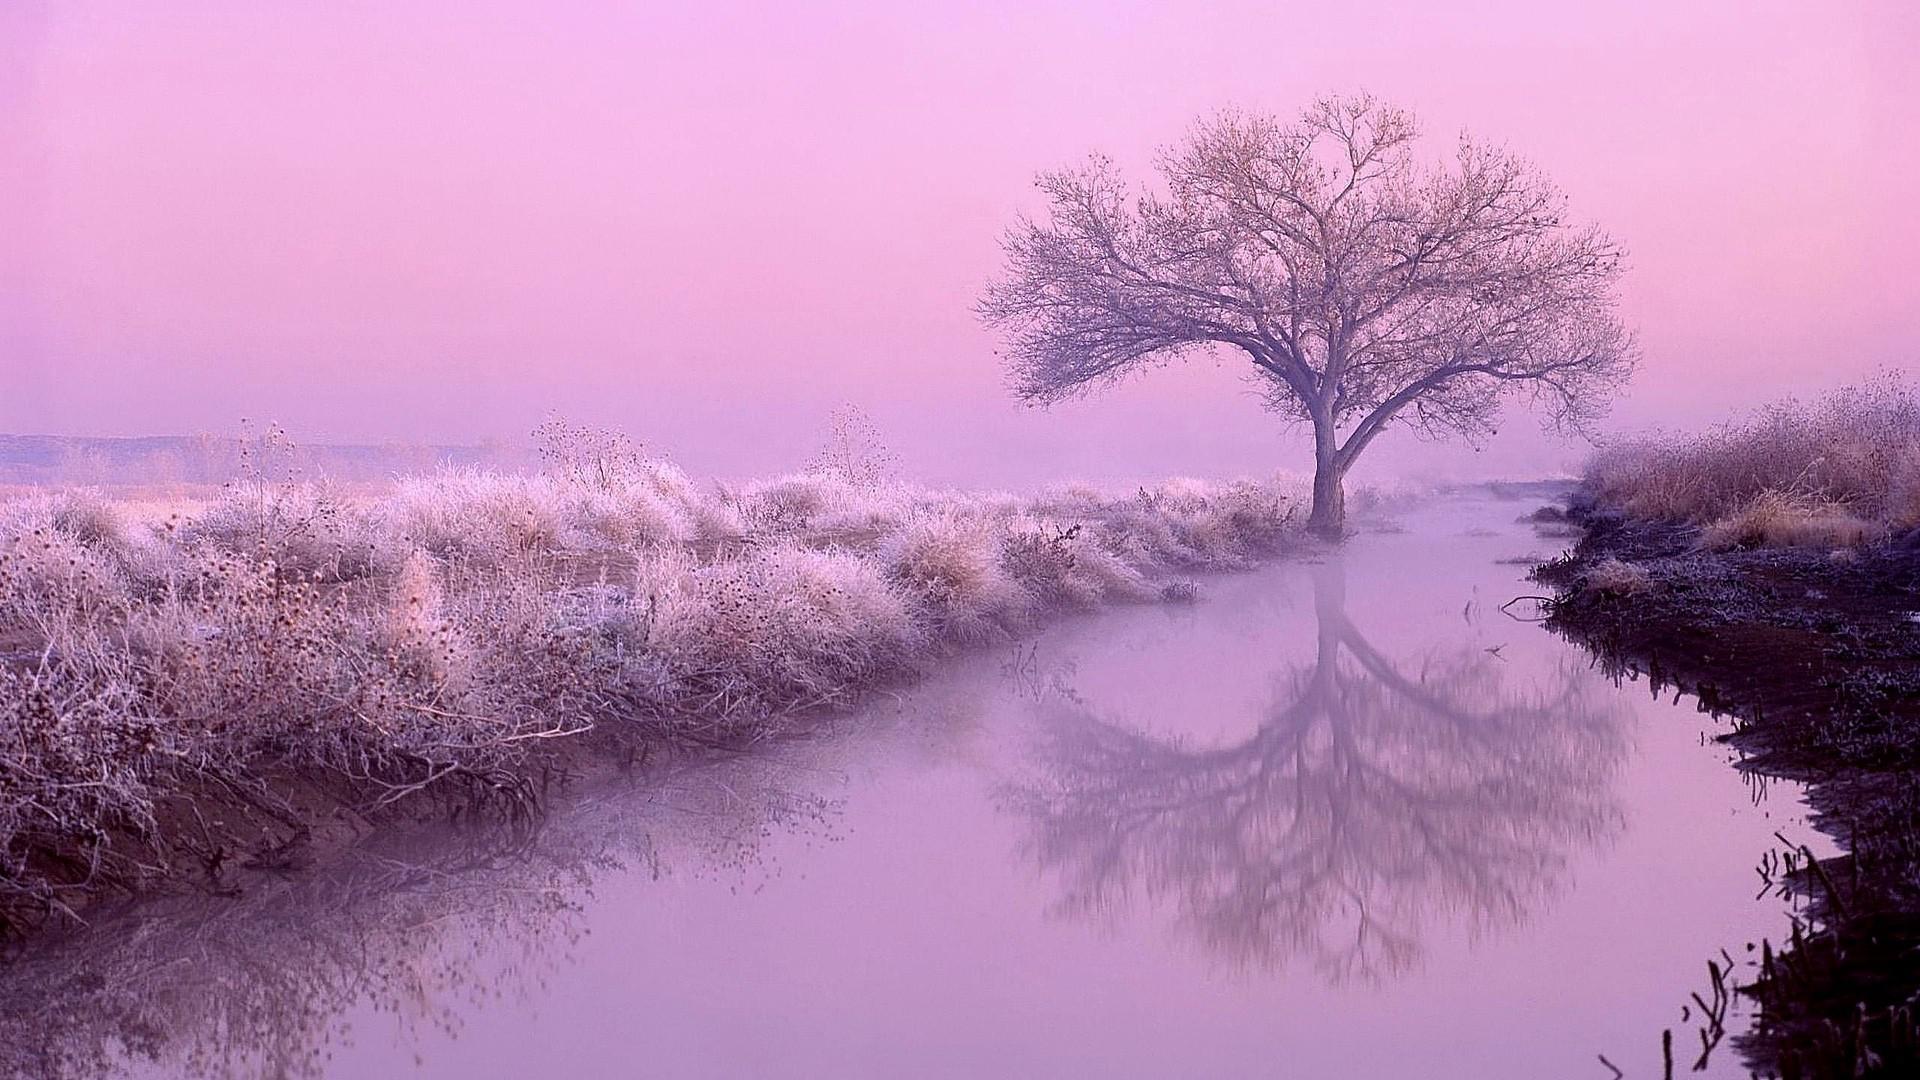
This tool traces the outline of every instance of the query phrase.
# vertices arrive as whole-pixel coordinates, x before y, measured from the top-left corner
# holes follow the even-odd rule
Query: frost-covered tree
[[[1052,402],[1117,379],[1145,365],[1224,346],[1250,358],[1272,409],[1313,429],[1316,469],[1311,526],[1330,535],[1344,527],[1343,477],[1374,439],[1396,421],[1428,434],[1475,438],[1491,431],[1503,397],[1530,396],[1556,424],[1577,427],[1604,407],[1610,389],[1630,374],[1636,351],[1614,308],[1621,253],[1604,231],[1569,220],[1561,192],[1513,154],[1463,138],[1450,158],[1429,162],[1415,156],[1416,124],[1408,112],[1363,95],[1320,98],[1293,121],[1229,111],[1203,121],[1159,159],[1161,190],[1135,194],[1104,157],[1038,178],[1049,208],[1044,220],[1023,218],[1004,237],[1006,268],[978,303],[981,316],[1005,333],[1015,391],[1032,402]]]

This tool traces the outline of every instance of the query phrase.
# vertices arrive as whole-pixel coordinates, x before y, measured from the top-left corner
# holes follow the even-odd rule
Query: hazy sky
[[[991,337],[970,315],[972,298],[998,265],[997,234],[1032,199],[1031,175],[1098,149],[1137,169],[1199,114],[1226,103],[1291,112],[1318,91],[1366,88],[1416,109],[1438,153],[1461,127],[1530,155],[1632,251],[1627,299],[1647,360],[1615,423],[1697,423],[1783,391],[1815,389],[1879,367],[1919,368],[1920,19],[1907,2],[1474,4],[1110,3],[355,3],[0,0],[0,430],[103,434],[234,430],[240,416],[275,418],[310,440],[517,438],[549,409],[629,429],[701,471],[759,472],[805,459],[836,402],[863,404],[913,473],[942,481],[1248,470],[1302,462],[1303,440],[1260,412],[1233,365],[1172,368],[1099,400],[1034,413],[1007,400]],[[1380,445],[1386,466],[1526,472],[1569,455],[1512,426],[1478,459],[1405,440]]]

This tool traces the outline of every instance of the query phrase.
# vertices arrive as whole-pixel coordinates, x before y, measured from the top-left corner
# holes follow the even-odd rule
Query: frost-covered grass
[[[1652,588],[1651,576],[1645,568],[1613,557],[1601,560],[1585,571],[1581,578],[1584,587],[1619,596],[1633,596],[1645,593]]]
[[[343,496],[321,485],[250,480],[195,506],[130,505],[78,488],[0,500],[0,930],[107,887],[133,887],[169,875],[189,856],[213,867],[248,853],[215,848],[198,802],[236,802],[292,830],[306,827],[319,793],[364,811],[431,793],[521,813],[535,800],[530,776],[558,747],[653,739],[751,738],[801,710],[843,704],[954,649],[1014,634],[1058,612],[1191,595],[1182,575],[1250,566],[1293,542],[1297,485],[1287,480],[1214,484],[1182,480],[1123,494],[1076,488],[1032,496],[928,490],[823,470],[738,486],[698,485],[668,463],[627,459],[535,475],[456,471],[403,479],[381,496]]]
[[[1599,503],[1641,519],[1682,521],[1700,526],[1703,546],[1718,549],[1757,546],[1849,548],[1872,543],[1920,525],[1920,399],[1910,384],[1891,378],[1833,392],[1811,403],[1790,400],[1771,405],[1742,422],[1699,434],[1658,436],[1621,443],[1598,453],[1587,466],[1586,481]]]

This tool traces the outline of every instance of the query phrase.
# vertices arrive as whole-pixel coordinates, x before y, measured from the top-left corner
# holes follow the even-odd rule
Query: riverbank
[[[1334,550],[1307,549],[1248,572],[1200,579],[1198,603],[1116,605],[942,660],[924,678],[740,752],[653,759],[626,776],[558,788],[523,845],[484,825],[427,832],[398,852],[387,829],[315,871],[264,879],[240,898],[182,897],[89,912],[88,932],[38,943],[0,973],[0,1042],[55,1065],[26,1076],[172,1078],[203,1054],[249,1053],[216,1076],[619,1075],[640,1047],[660,1075],[1096,1075],[1123,1079],[1255,1075],[1282,1059],[1311,1076],[1430,1076],[1500,1080],[1604,1074],[1598,1052],[1635,1077],[1661,1076],[1659,1035],[1704,972],[1703,958],[1772,930],[1787,903],[1754,896],[1753,863],[1777,831],[1814,841],[1793,784],[1757,804],[1691,707],[1612,685],[1566,640],[1504,616],[1499,605],[1530,588],[1515,557],[1543,544],[1517,517],[1554,493],[1499,487],[1412,501]],[[1734,1075],[1727,1046],[1705,1076]]]
[[[540,476],[447,470],[367,494],[258,473],[203,504],[157,507],[67,488],[0,503],[0,939],[78,915],[101,897],[179,888],[234,892],[252,875],[280,873],[385,823],[443,815],[528,821],[555,780],[673,746],[751,743],[803,714],[846,707],[878,689],[913,679],[949,653],[1020,634],[1066,612],[1191,598],[1191,574],[1248,568],[1295,545],[1295,486],[1285,477],[1229,483],[1177,480],[1124,493],[1071,489],[1030,495],[921,489],[843,462],[755,484],[702,484],[603,435],[568,433],[575,444]]]
[[[1749,766],[1772,774],[1819,778],[1837,769],[1895,770],[1920,764],[1920,542],[1912,541],[1837,551],[1803,548],[1703,549],[1699,529],[1683,524],[1636,521],[1576,502],[1567,519],[1585,531],[1572,555],[1539,568],[1534,577],[1559,590],[1549,623],[1617,662],[1699,697],[1704,707],[1738,717],[1741,727],[1732,742],[1750,755]]]
[[[1920,547],[1914,537],[1836,550],[1809,547],[1709,548],[1698,525],[1637,520],[1576,495],[1564,518],[1583,533],[1573,553],[1537,569],[1533,577],[1556,590],[1547,625],[1594,651],[1615,676],[1645,677],[1656,688],[1694,695],[1702,708],[1730,717],[1734,727],[1723,739],[1742,754],[1741,768],[1756,776],[1805,781],[1818,825],[1848,851],[1844,857],[1818,861],[1802,848],[1760,866],[1762,880],[1800,894],[1807,908],[1776,944],[1765,944],[1760,976],[1742,989],[1760,1005],[1761,1019],[1740,1044],[1756,1071],[1780,1076],[1903,1075],[1920,1065],[1915,1019],[1920,979],[1910,960],[1920,942],[1920,648]]]

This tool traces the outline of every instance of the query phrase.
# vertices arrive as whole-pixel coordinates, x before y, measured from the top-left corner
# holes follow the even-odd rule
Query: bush
[[[494,564],[518,555],[555,550],[566,527],[566,516],[560,501],[566,492],[582,493],[601,489],[570,485],[546,476],[529,477],[480,471],[448,470],[431,476],[401,479],[382,509],[390,525],[406,542],[443,557],[462,555]]]
[[[980,519],[969,519],[949,511],[938,511],[912,522],[893,534],[881,553],[891,579],[925,612],[936,634],[967,643],[1014,627],[1027,613],[1031,601],[1003,568],[991,526]]]
[[[197,510],[182,527],[181,536],[186,543],[205,542],[227,552],[267,561],[288,572],[331,581],[357,580],[393,569],[399,554],[372,519],[345,504],[332,492],[322,485],[244,481],[231,485],[218,500]]]

